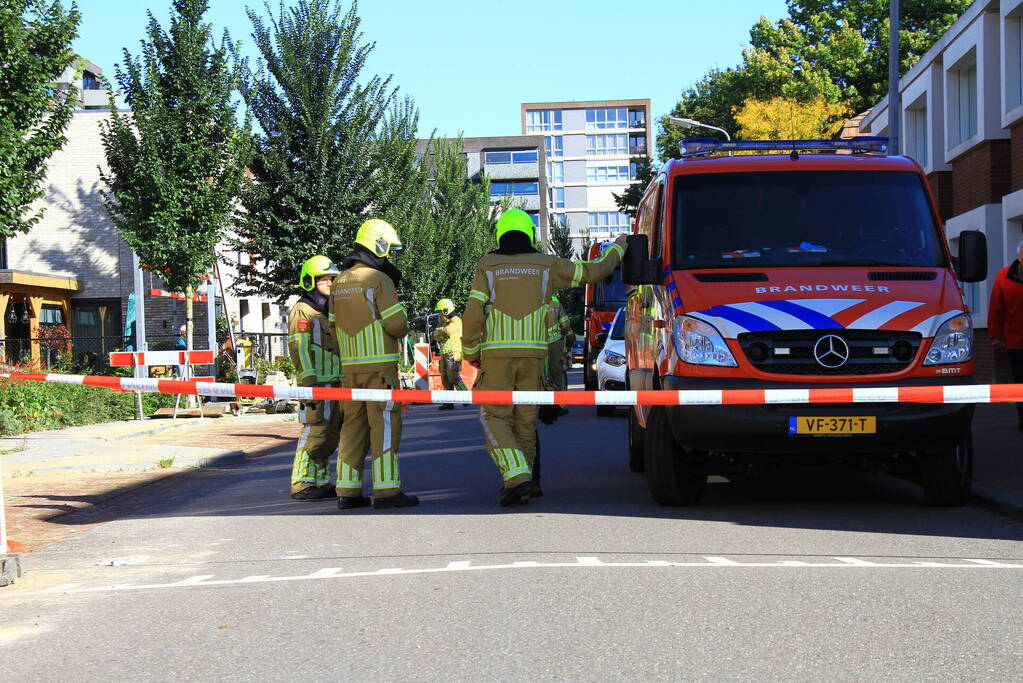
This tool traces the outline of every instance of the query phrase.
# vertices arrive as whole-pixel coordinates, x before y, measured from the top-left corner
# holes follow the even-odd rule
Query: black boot
[[[533,485],[531,481],[527,481],[509,489],[507,488],[502,490],[500,498],[500,505],[503,507],[509,507],[515,505],[527,505],[530,497]]]
[[[376,509],[382,509],[399,508],[415,506],[420,502],[418,496],[406,494],[399,491],[397,495],[391,496],[385,498],[377,497],[373,497],[373,507]]]
[[[370,498],[363,496],[356,496],[354,497],[340,497],[338,500],[338,509],[345,510],[370,506],[371,502]]]
[[[327,485],[323,486],[310,486],[298,492],[291,494],[293,500],[308,502],[315,501],[322,501],[332,499],[336,497],[335,489],[333,485]]]
[[[536,434],[536,456],[532,466],[532,483],[531,498],[538,498],[543,496],[543,492],[540,485],[541,477],[541,451],[539,433],[537,429]]]

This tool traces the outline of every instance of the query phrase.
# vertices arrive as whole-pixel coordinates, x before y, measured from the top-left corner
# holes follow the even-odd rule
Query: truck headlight
[[[674,318],[675,345],[680,357],[685,363],[725,367],[738,367],[735,359],[721,335],[713,326],[690,316],[681,315]]]
[[[967,313],[963,313],[952,318],[943,323],[934,336],[924,361],[925,366],[945,364],[951,364],[967,362],[972,358],[972,348],[973,334],[971,316]]]
[[[626,356],[613,352],[605,351],[604,360],[607,365],[614,367],[620,367],[626,364]]]

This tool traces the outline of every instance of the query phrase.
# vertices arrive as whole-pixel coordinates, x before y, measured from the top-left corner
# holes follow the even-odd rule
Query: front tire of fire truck
[[[680,506],[693,505],[699,502],[706,488],[707,477],[692,460],[701,453],[693,451],[687,452],[676,442],[669,423],[666,409],[662,406],[656,406],[651,409],[645,435],[645,468],[649,490],[657,503],[667,506]]]
[[[931,506],[952,507],[965,505],[969,497],[973,476],[973,446],[971,433],[968,432],[957,440],[939,449],[921,454],[920,467],[921,478],[926,502]]]
[[[645,448],[644,444],[645,438],[644,429],[640,427],[635,413],[636,409],[633,405],[629,407],[628,436],[628,443],[629,469],[633,472],[640,473],[645,471]]]

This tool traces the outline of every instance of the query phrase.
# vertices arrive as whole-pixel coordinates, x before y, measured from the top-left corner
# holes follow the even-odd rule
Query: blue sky
[[[695,82],[712,66],[734,66],[748,40],[749,29],[761,14],[776,20],[785,14],[785,0],[650,0],[646,2],[561,0],[504,2],[449,0],[362,0],[359,10],[366,39],[377,43],[367,70],[393,75],[402,92],[413,96],[421,111],[421,133],[475,136],[520,134],[519,104],[525,102],[651,97],[654,116],[663,115],[673,106],[680,91]],[[171,0],[77,0],[84,19],[74,49],[100,66],[110,78],[125,46],[135,55],[144,32],[148,7],[165,26]],[[262,8],[262,0],[213,0],[207,17],[219,32],[227,27],[233,37],[251,46],[249,21],[244,12],[246,5]]]

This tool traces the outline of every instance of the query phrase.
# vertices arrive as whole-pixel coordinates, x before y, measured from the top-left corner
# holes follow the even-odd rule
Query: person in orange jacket
[[[1015,383],[1023,383],[1023,265],[1023,239],[1017,244],[1016,259],[1013,263],[999,271],[995,279],[991,294],[988,317],[988,333],[995,347],[1006,349]],[[1023,403],[1016,403],[1019,430],[1023,432]]]

